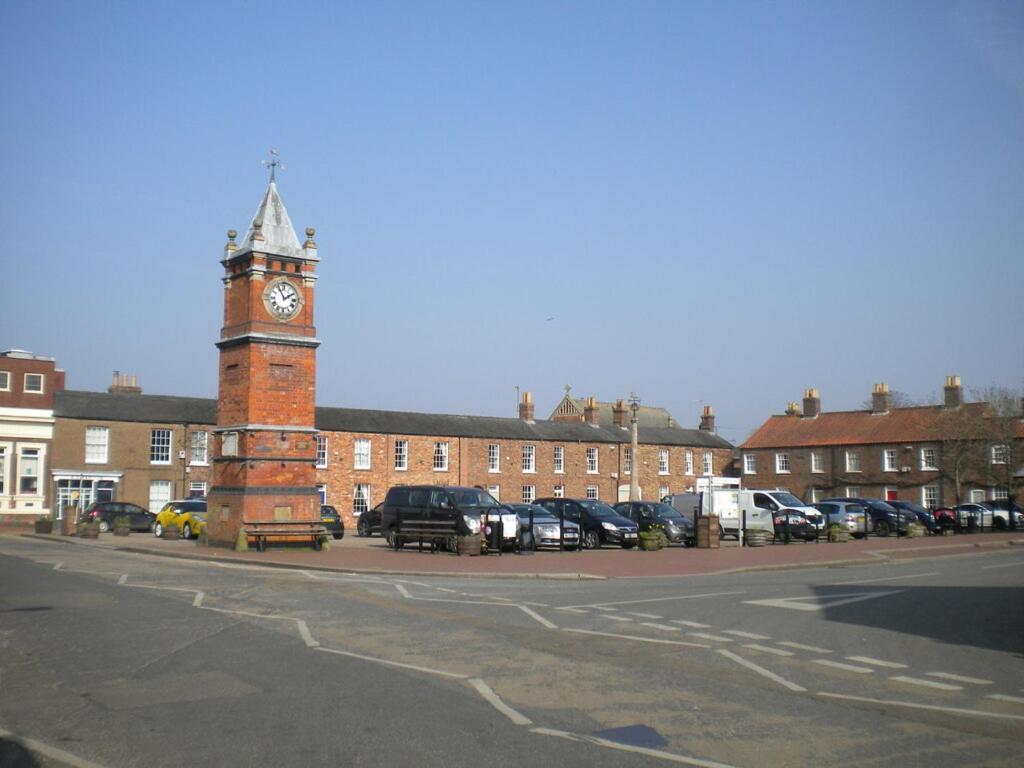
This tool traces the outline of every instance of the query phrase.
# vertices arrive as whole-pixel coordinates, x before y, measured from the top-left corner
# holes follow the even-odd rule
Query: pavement
[[[695,549],[676,546],[652,552],[611,547],[579,552],[542,551],[530,554],[496,553],[474,557],[443,552],[418,551],[414,545],[397,552],[387,547],[381,537],[361,538],[349,535],[320,553],[307,548],[274,547],[265,552],[237,552],[182,540],[172,541],[135,533],[124,539],[108,533],[95,540],[42,534],[41,538],[162,556],[230,562],[251,562],[259,565],[356,573],[517,578],[592,579],[670,577],[782,569],[878,563],[925,558],[978,554],[1008,547],[1024,546],[1024,532],[985,533],[913,538],[871,538],[840,543],[804,542],[740,548],[734,541],[723,541],[718,549]]]

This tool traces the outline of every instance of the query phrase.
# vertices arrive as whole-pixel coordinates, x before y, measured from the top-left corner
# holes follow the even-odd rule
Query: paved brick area
[[[240,553],[220,548],[199,546],[193,541],[165,541],[144,533],[120,539],[106,533],[97,540],[65,540],[76,545],[109,547],[171,556],[271,564],[301,568],[319,568],[346,571],[414,574],[583,578],[659,577],[852,563],[866,563],[940,556],[970,555],[1013,546],[1024,546],[1024,532],[905,539],[879,538],[835,544],[813,543],[774,544],[759,548],[740,548],[733,542],[723,542],[722,548],[701,550],[675,547],[654,552],[613,548],[579,552],[542,551],[531,555],[496,554],[474,557],[416,551],[415,547],[393,552],[378,537],[363,539],[352,536],[331,544],[329,551],[273,548],[263,553],[252,551]]]

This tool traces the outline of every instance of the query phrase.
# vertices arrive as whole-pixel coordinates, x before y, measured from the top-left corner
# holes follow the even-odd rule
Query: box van
[[[796,511],[806,518],[817,533],[824,529],[824,519],[819,510],[806,504],[796,497],[786,491],[752,490],[742,490],[737,493],[741,520],[743,510],[747,512],[747,529],[757,528],[774,531],[773,515],[783,509]]]

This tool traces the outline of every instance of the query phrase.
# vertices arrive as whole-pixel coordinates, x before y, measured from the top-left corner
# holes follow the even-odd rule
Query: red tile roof
[[[894,443],[907,443],[937,441],[941,439],[941,416],[949,411],[940,406],[894,408],[884,414],[875,414],[870,411],[824,412],[813,418],[804,418],[798,415],[776,415],[771,417],[741,445],[742,449]],[[962,408],[976,410],[981,414],[988,410],[988,403],[967,403]],[[1024,425],[1020,425],[1019,435],[1024,437]]]

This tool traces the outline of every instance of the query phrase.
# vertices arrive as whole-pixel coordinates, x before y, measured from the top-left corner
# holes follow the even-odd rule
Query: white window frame
[[[353,469],[358,470],[370,470],[372,466],[372,442],[370,438],[356,438],[353,442]]]
[[[199,491],[201,497],[206,497],[208,485],[206,481],[189,481],[188,497],[192,497],[193,491]]]
[[[593,500],[599,500],[599,485],[586,485],[586,498]]]
[[[1007,488],[1004,486],[992,486],[990,489],[990,500],[1007,500],[1009,496]]]
[[[935,485],[927,485],[922,487],[921,494],[921,504],[927,509],[933,509],[939,506],[939,486]]]
[[[564,447],[560,445],[555,445],[553,451],[553,472],[557,474],[564,474]]]
[[[405,439],[396,439],[394,442],[394,456],[393,467],[395,471],[407,471],[409,464],[409,441]]]
[[[11,487],[7,478],[7,469],[9,465],[7,458],[11,455],[10,451],[13,446],[9,443],[0,445],[0,497],[6,495],[6,489]]]
[[[521,491],[521,499],[523,504],[531,504],[536,498],[536,485],[523,485]]]
[[[996,444],[991,446],[990,457],[992,465],[1005,465],[1009,463],[1009,446],[1005,444]]]
[[[522,466],[522,473],[536,473],[536,446],[532,444],[523,444],[521,452]]]
[[[150,457],[150,465],[167,466],[172,463],[173,433],[172,429],[162,428],[151,428]],[[166,446],[161,438],[166,435]],[[166,458],[159,458],[166,453]]]
[[[938,471],[938,450],[934,447],[922,447],[920,450],[920,469],[927,471]]]
[[[659,495],[658,497],[659,501],[670,495],[670,486],[661,486],[659,489]]]
[[[632,469],[633,459],[631,446],[625,446],[623,456],[623,470],[624,474],[632,474]]]
[[[436,472],[443,472],[448,471],[449,465],[449,443],[446,441],[438,441],[434,443],[433,462],[433,470]]]
[[[694,466],[693,453],[692,449],[686,449],[684,456],[684,471],[686,475],[694,476]]]
[[[500,452],[501,446],[497,443],[488,443],[488,473],[500,473]]]
[[[39,498],[43,496],[44,483],[43,482],[45,455],[45,447],[40,444],[19,444],[17,452],[17,459],[16,484],[11,488],[14,492],[7,495],[12,496],[16,495],[22,497]],[[35,478],[35,491],[23,490],[23,481],[27,478]],[[27,467],[34,464],[34,472],[27,472]]]
[[[791,466],[790,457],[788,452],[777,452],[775,455],[775,464],[776,474],[789,474],[791,471]]]
[[[89,464],[107,464],[109,460],[109,443],[110,431],[109,427],[90,425],[85,427],[85,454],[84,463]]]
[[[205,430],[196,430],[191,433],[190,438],[190,464],[196,466],[207,466],[209,462],[209,433]]]
[[[327,468],[328,464],[329,437],[318,433],[315,438],[315,468]]]
[[[317,484],[316,487],[320,502],[321,505],[327,505],[327,491],[328,487],[327,484]]]
[[[352,514],[357,517],[368,510],[372,507],[371,500],[372,489],[370,483],[357,483],[353,485],[352,506]]]
[[[45,394],[45,374],[33,372],[28,372],[24,374],[23,383],[23,392],[26,394]],[[30,388],[29,383],[31,377],[38,377],[39,388]]]
[[[713,453],[710,451],[704,451],[702,462],[703,474],[706,476],[713,475]]]
[[[820,474],[824,472],[824,457],[822,451],[811,451],[810,456],[811,473]]]
[[[597,447],[588,447],[586,450],[586,474],[599,474],[599,452]]]
[[[756,474],[757,455],[752,453],[746,453],[743,455],[744,463],[744,474],[751,475]]]
[[[844,452],[845,460],[846,473],[860,473],[862,469],[860,453],[859,449],[849,449]]]
[[[847,486],[845,496],[849,497],[858,498],[862,496],[860,486]]]
[[[486,488],[488,492],[495,500],[500,502],[500,485],[490,485]]]
[[[810,488],[810,494],[809,503],[814,504],[820,501],[821,493],[820,489],[814,488]]]
[[[886,472],[897,472],[899,468],[898,465],[898,451],[894,448],[885,448],[882,453],[882,470]]]
[[[979,504],[985,501],[986,491],[980,488],[975,488],[969,490],[968,497],[968,501],[971,503]]]
[[[148,505],[149,511],[155,514],[159,513],[163,506],[173,498],[173,481],[167,480],[150,480]],[[161,493],[153,493],[157,489],[161,489]]]
[[[564,498],[565,488],[563,484],[558,484],[553,486],[553,497],[558,498]]]
[[[0,391],[10,391],[11,387],[11,375],[9,371],[4,370],[0,370]]]
[[[659,449],[659,467],[658,471],[659,475],[670,475],[670,453],[668,449]]]

